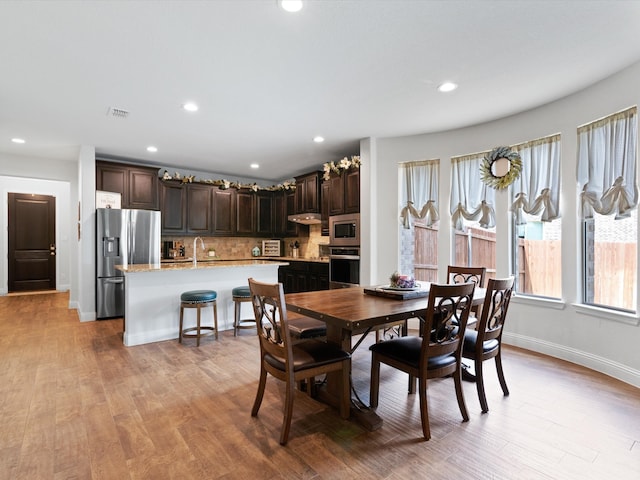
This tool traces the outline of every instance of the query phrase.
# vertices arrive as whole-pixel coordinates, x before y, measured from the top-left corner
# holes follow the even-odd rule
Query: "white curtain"
[[[578,128],[578,158],[577,179],[581,189],[580,208],[581,218],[592,218],[594,211],[603,215],[615,214],[616,219],[629,217],[630,210],[638,204],[638,189],[636,180],[637,158],[637,107],[630,108]]]
[[[438,194],[439,160],[424,160],[426,161],[406,162],[400,164],[401,183],[400,188],[400,198],[403,205],[400,214],[401,223],[405,229],[411,228],[411,217],[424,220],[429,227],[440,219],[437,206]]]
[[[474,154],[452,158],[452,189],[450,206],[452,217],[453,228],[460,231],[464,229],[464,219],[471,221],[477,220],[482,228],[491,228],[495,226],[495,190],[482,182],[480,175],[480,166],[484,157],[488,152]]]
[[[511,193],[511,209],[516,221],[516,225],[526,224],[524,212],[533,215],[540,215],[541,221],[551,221],[559,217],[560,171],[560,135],[557,134],[514,146],[513,149],[517,151],[522,161],[522,168],[519,178],[515,180],[510,189]]]

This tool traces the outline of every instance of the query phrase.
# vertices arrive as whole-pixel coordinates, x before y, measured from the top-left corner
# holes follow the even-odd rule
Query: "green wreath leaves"
[[[522,161],[520,155],[508,147],[501,146],[495,148],[484,157],[480,166],[480,174],[482,182],[495,189],[503,189],[507,187],[519,177],[522,169]],[[493,163],[502,158],[507,159],[510,164],[510,170],[503,176],[499,177],[494,174],[492,170]]]

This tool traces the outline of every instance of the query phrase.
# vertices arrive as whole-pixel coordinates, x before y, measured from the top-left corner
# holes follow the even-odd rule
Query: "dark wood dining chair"
[[[427,380],[453,376],[458,405],[464,421],[469,419],[463,395],[461,380],[461,357],[462,341],[473,298],[475,283],[448,285],[431,284],[427,306],[423,314],[424,322],[424,336],[407,336],[393,339],[374,344],[370,348],[372,355],[370,397],[371,408],[378,407],[380,375],[380,363],[384,363],[409,374],[409,384],[413,384],[412,379],[417,377],[423,435],[426,440],[430,440],[430,432],[427,399]]]
[[[447,283],[452,284],[474,282],[477,287],[484,287],[486,272],[486,267],[481,267],[459,266],[449,265],[447,269]],[[475,319],[478,315],[480,306],[473,306],[471,312]]]
[[[477,267],[459,266],[449,265],[447,269],[447,283],[452,284],[474,282],[479,287],[484,287],[486,272],[486,267]]]
[[[286,383],[283,421],[281,429],[280,444],[285,445],[288,440],[292,416],[296,384],[306,379],[308,385],[313,385],[315,376],[337,371],[342,373],[342,389],[339,406],[341,418],[348,419],[350,411],[350,375],[351,361],[350,354],[331,344],[313,339],[298,342],[293,345],[288,319],[282,283],[271,284],[259,282],[251,278],[248,280],[257,327],[260,346],[260,371],[259,384],[251,414],[256,417],[263,399],[268,373]]]
[[[482,411],[484,414],[489,410],[484,387],[483,362],[494,357],[498,377],[504,396],[508,396],[509,392],[503,372],[501,354],[501,340],[514,283],[514,277],[502,279],[489,279],[481,314],[476,330],[469,329],[465,333],[463,345],[462,356],[473,361],[475,374],[471,374],[468,370],[464,372],[464,378],[475,382]]]

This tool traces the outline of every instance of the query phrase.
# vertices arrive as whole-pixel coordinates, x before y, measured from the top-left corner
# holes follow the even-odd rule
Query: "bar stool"
[[[234,304],[234,336],[237,336],[239,329],[257,328],[255,318],[240,319],[241,311],[241,303],[247,302],[251,302],[251,296],[249,286],[240,286],[232,289],[232,297]]]
[[[215,333],[215,338],[218,339],[217,296],[217,292],[212,290],[196,290],[185,292],[181,294],[180,314],[179,335],[179,343],[182,343],[182,337],[196,338],[196,345],[199,346],[201,337],[211,335]],[[184,308],[197,308],[197,322],[195,327],[183,329]],[[201,308],[213,307],[214,326],[201,326]]]

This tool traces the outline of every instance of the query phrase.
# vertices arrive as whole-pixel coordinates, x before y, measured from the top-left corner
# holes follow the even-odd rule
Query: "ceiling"
[[[360,138],[391,137],[450,130],[522,112],[575,92],[640,60],[640,1],[501,1],[309,0],[298,14],[285,13],[274,0],[158,1],[5,1],[0,2],[0,152],[57,159],[77,160],[78,145],[93,145],[98,153],[135,159],[149,164],[277,181],[317,168],[326,162],[358,153]],[[435,90],[446,79],[460,84],[458,89],[446,95]],[[180,107],[189,100],[200,106],[197,113],[187,113]],[[129,111],[125,120],[108,114],[113,108]],[[317,134],[327,139],[321,145],[311,141]],[[22,146],[10,142],[15,136],[27,140]],[[145,150],[150,144],[159,148],[155,155]],[[249,167],[253,161],[261,166],[255,171]]]

